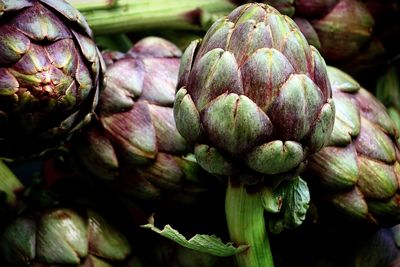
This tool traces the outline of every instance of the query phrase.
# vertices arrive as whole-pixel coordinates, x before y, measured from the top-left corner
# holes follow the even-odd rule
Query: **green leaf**
[[[270,232],[279,233],[286,228],[294,228],[302,224],[306,216],[307,211],[309,207],[310,200],[310,196],[308,187],[306,182],[299,177],[295,178],[282,184],[275,190],[275,195],[282,197],[282,204],[281,211],[276,216],[272,216],[269,222]]]
[[[165,225],[163,229],[161,230],[154,225],[154,218],[152,215],[149,219],[149,223],[140,227],[142,227],[153,231],[177,243],[182,246],[196,251],[210,254],[216,256],[224,257],[225,256],[231,256],[244,251],[249,247],[245,245],[241,245],[238,247],[236,247],[231,243],[224,244],[221,239],[213,235],[209,235],[197,234],[188,240],[181,234],[177,230],[173,229],[170,225]]]

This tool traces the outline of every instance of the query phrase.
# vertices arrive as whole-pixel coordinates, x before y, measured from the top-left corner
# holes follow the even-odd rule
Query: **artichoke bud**
[[[83,16],[65,1],[52,1],[39,0],[35,1],[18,1],[14,4],[7,0],[4,6],[0,24],[0,51],[0,88],[4,89],[0,96],[1,107],[0,112],[3,118],[0,123],[0,154],[4,157],[16,158],[39,154],[45,150],[57,145],[61,141],[88,122],[97,104],[97,96],[101,82],[103,63],[98,50],[92,38],[92,33]]]
[[[360,86],[353,78],[337,69],[329,67],[328,72],[333,90],[333,99],[335,103],[336,111],[334,127],[327,146],[310,157],[305,177],[314,183],[315,188],[310,191],[317,190],[322,194],[330,195],[325,199],[319,199],[313,202],[321,205],[328,204],[341,211],[341,215],[349,218],[357,222],[363,221],[368,223],[390,225],[400,221],[400,209],[398,192],[400,191],[399,168],[400,157],[398,144],[396,140],[398,136],[394,125],[384,107],[375,97]]]
[[[90,257],[98,257],[109,262],[119,262],[125,260],[131,251],[130,245],[125,237],[117,230],[107,223],[105,219],[93,211],[81,212],[66,208],[58,208],[39,212],[31,215],[28,214],[22,215],[10,223],[4,230],[0,245],[1,252],[7,263],[14,264],[32,265],[35,266],[36,262],[49,266],[58,265],[75,265],[86,264],[87,261],[91,261]]]
[[[309,153],[320,150],[327,142],[333,127],[335,109],[331,97],[331,90],[324,61],[315,48],[311,48],[295,23],[272,7],[264,4],[247,4],[239,7],[226,17],[218,20],[210,28],[201,42],[192,43],[185,52],[181,64],[178,90],[174,107],[174,115],[178,130],[187,141],[196,144],[195,154],[199,164],[209,172],[221,175],[239,175],[245,177],[244,172],[252,173],[257,172],[261,176],[270,177],[287,176],[291,173],[295,173],[306,160]],[[208,155],[214,160],[207,159]]]
[[[329,60],[339,60],[347,59],[360,53],[361,49],[371,38],[374,25],[374,20],[363,2],[359,1],[341,0],[324,16],[320,19],[313,20],[312,24],[319,36],[319,39],[321,43],[321,51],[325,58]],[[335,42],[332,42],[332,36],[335,36]]]
[[[170,192],[177,192],[184,191],[187,186],[199,187],[203,189],[202,184],[207,182],[207,178],[201,179],[196,176],[205,176],[204,172],[196,171],[197,162],[186,161],[184,157],[195,150],[178,131],[182,124],[191,123],[193,127],[187,135],[200,135],[202,131],[199,121],[200,115],[183,87],[180,91],[175,102],[175,96],[181,52],[175,45],[168,41],[157,37],[148,37],[138,41],[125,55],[117,54],[115,59],[111,54],[111,61],[105,74],[106,86],[101,93],[97,113],[98,120],[82,132],[81,136],[76,138],[76,150],[84,165],[97,177],[108,181],[117,189],[133,197],[153,200],[168,196]],[[179,113],[174,114],[173,105],[179,105],[183,108],[194,112],[188,117],[183,117],[175,122],[174,115],[179,118]]]

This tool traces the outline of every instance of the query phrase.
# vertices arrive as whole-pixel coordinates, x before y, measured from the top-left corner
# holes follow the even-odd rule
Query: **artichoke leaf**
[[[310,201],[310,196],[309,189],[306,182],[299,177],[297,177],[292,180],[283,183],[275,190],[275,194],[281,198],[282,202],[282,206],[280,211],[277,215],[272,217],[269,222],[269,227],[272,233],[280,233],[286,228],[292,229],[302,224],[305,219],[307,211],[309,207]]]
[[[174,229],[169,225],[165,225],[162,230],[158,228],[154,225],[154,214],[149,219],[148,224],[140,226],[146,229],[150,229],[156,233],[173,241],[184,247],[200,252],[222,257],[235,255],[244,251],[249,247],[246,245],[241,245],[236,247],[230,242],[224,244],[221,239],[213,235],[197,234],[188,240],[187,238]]]

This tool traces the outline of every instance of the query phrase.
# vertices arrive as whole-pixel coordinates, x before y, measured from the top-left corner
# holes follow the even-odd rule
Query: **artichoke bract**
[[[102,63],[99,52],[92,38],[92,33],[84,18],[78,11],[63,0],[0,0],[0,156],[12,158],[37,154],[54,145],[89,120],[97,102]]]
[[[191,153],[193,149],[183,138],[176,129],[173,114],[173,105],[180,61],[181,52],[175,45],[168,41],[157,37],[147,37],[136,43],[125,55],[107,52],[106,57],[109,64],[105,76],[106,85],[100,96],[97,114],[97,120],[77,137],[74,147],[85,166],[97,177],[110,182],[120,190],[135,197],[143,199],[158,199],[163,196],[170,196],[176,198],[185,191],[190,194],[203,191],[202,183],[207,181],[207,175],[197,164]]]
[[[25,214],[20,216],[9,223],[4,230],[1,237],[0,246],[2,258],[12,266],[66,266],[99,267],[112,267],[117,263],[125,260],[131,252],[131,247],[125,236],[115,228],[104,218],[97,213],[91,210],[77,211],[79,210],[68,208],[54,208],[30,214]]]
[[[271,7],[263,4],[248,4],[235,9],[228,17],[218,20],[208,31],[202,42],[195,41],[187,48],[182,58],[174,112],[177,127],[180,133],[190,142],[196,143],[195,155],[200,165],[209,172],[220,175],[234,175],[246,184],[258,182],[260,177],[266,182],[270,177],[278,180],[293,177],[301,171],[308,156],[322,148],[327,141],[333,126],[334,116],[334,105],[331,99],[331,90],[323,59],[315,48],[309,45],[294,22]]]
[[[366,222],[379,225],[390,225],[400,222],[400,155],[397,141],[398,133],[394,123],[389,116],[385,108],[373,95],[363,88],[350,76],[336,68],[328,67],[328,74],[331,82],[336,109],[336,117],[333,131],[327,146],[317,153],[310,157],[305,178],[314,185],[311,190],[311,195],[315,197],[316,205],[320,200],[332,206],[348,219],[358,222]]]

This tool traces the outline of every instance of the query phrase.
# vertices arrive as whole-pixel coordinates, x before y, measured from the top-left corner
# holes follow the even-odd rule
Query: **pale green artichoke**
[[[331,99],[331,90],[326,71],[324,61],[316,49],[309,45],[294,22],[271,7],[263,4],[249,4],[237,8],[228,16],[219,20],[211,27],[202,41],[193,42],[187,49],[182,58],[174,114],[178,130],[188,141],[196,144],[195,152],[196,158],[200,165],[210,173],[221,175],[234,175],[246,184],[264,181],[276,181],[293,177],[301,171],[309,154],[319,151],[326,143],[332,130],[334,118],[334,105]]]

